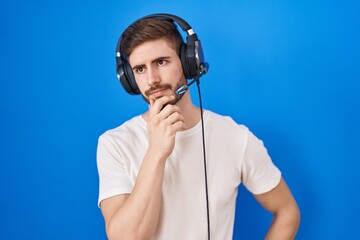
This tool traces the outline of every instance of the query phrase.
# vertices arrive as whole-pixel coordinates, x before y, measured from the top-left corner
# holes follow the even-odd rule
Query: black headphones
[[[178,24],[181,28],[181,29],[187,33],[186,41],[187,42],[181,45],[180,54],[180,58],[182,66],[183,71],[186,79],[198,79],[207,72],[209,67],[208,63],[204,62],[204,57],[202,48],[201,43],[196,34],[191,27],[186,21],[179,17],[174,15],[168,14],[153,14],[144,17],[138,20],[153,18],[161,20],[174,22]],[[134,75],[131,67],[127,60],[125,54],[121,52],[120,46],[122,35],[117,43],[116,50],[116,67],[117,75],[118,79],[126,91],[128,93],[132,95],[140,94],[140,91],[136,83]]]

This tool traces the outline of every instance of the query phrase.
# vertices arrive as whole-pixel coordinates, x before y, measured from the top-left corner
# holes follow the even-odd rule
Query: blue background
[[[98,135],[148,108],[141,98],[127,95],[116,80],[114,64],[115,45],[122,31],[133,21],[149,13],[166,12],[176,14],[187,20],[201,38],[207,60],[211,65],[209,74],[202,78],[203,107],[225,115],[231,115],[235,120],[248,126],[259,138],[263,139],[275,163],[281,170],[301,209],[302,219],[297,239],[360,239],[359,174],[360,96],[360,3],[356,1],[265,1],[255,0],[233,1],[167,1],[163,0],[143,1],[53,1],[39,1],[0,0],[0,7],[0,115],[1,142],[0,163],[0,239],[106,239],[103,220],[97,205],[98,181],[95,156]],[[234,234],[234,239],[262,239],[271,220],[271,216],[257,204],[251,195],[241,186],[239,193]],[[192,94],[196,105],[198,100],[194,87]]]

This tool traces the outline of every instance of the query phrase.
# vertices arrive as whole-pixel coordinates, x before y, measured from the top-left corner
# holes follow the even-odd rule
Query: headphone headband
[[[168,20],[170,19],[175,22],[180,26],[183,31],[187,31],[192,28],[191,27],[185,20],[175,15],[169,14],[164,14],[161,13],[157,14],[153,14],[146,16],[140,19],[156,18],[154,19],[164,20]]]

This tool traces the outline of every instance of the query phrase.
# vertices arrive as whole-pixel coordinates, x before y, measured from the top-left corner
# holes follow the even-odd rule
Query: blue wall
[[[360,95],[360,5],[358,1],[254,1],[167,1],[163,0],[147,1],[39,1],[0,0],[0,115],[1,142],[0,149],[0,239],[105,239],[103,220],[97,205],[98,181],[95,158],[97,138],[104,131],[147,109],[141,97],[127,96],[116,80],[114,65],[114,50],[118,37],[129,23],[146,14],[164,12],[180,15],[192,25],[202,41],[206,57],[211,64],[210,73],[201,80],[204,107],[228,116],[248,126],[259,137],[263,139],[275,163],[279,166],[301,209],[302,219],[298,239],[359,239],[360,213],[359,200],[360,179],[359,175]],[[262,239],[271,220],[269,214],[262,209],[245,189],[241,188],[239,192],[234,239]],[[196,104],[196,91],[192,90]]]

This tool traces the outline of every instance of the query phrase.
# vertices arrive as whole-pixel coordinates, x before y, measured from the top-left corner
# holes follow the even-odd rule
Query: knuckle
[[[160,119],[156,116],[155,116],[152,121],[155,125],[158,125],[160,123]]]

